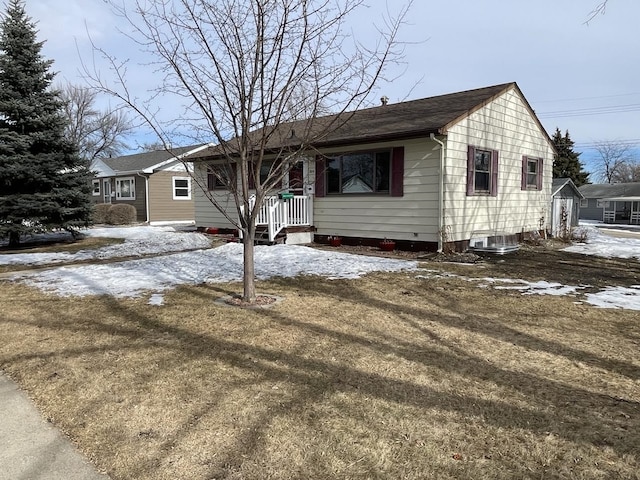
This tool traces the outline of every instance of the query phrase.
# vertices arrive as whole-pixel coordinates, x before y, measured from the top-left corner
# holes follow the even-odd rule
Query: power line
[[[626,105],[620,105],[585,108],[569,110],[562,110],[537,113],[538,118],[560,118],[584,116],[602,115],[607,114],[620,113],[624,113],[640,111],[640,104],[630,104]]]
[[[577,101],[594,100],[632,96],[640,95],[640,92],[636,92],[634,93],[627,93],[610,95],[606,95],[587,97],[557,99],[555,100],[547,100],[533,101],[532,104],[550,103],[573,102]]]

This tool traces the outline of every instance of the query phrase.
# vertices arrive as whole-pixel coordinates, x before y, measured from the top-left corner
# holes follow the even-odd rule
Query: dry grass
[[[640,478],[640,325],[637,312],[604,310],[574,303],[574,299],[520,295],[515,292],[484,289],[458,278],[425,280],[406,274],[376,274],[356,281],[332,281],[308,277],[260,283],[260,290],[286,299],[270,310],[249,311],[216,304],[213,299],[238,292],[238,285],[183,287],[166,295],[164,307],[148,306],[145,299],[119,301],[108,297],[71,299],[48,296],[20,285],[4,283],[0,292],[0,366],[26,389],[49,419],[62,428],[112,479],[280,479],[335,478],[371,479],[550,478],[583,479]],[[488,265],[479,273],[490,274],[497,265]]]

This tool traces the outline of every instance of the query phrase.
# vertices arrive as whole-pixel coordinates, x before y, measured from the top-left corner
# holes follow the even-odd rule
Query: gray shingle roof
[[[565,177],[561,178],[552,178],[552,195],[555,195],[567,185],[570,185],[572,190],[578,197],[583,198],[581,191],[577,188],[574,182],[570,178]]]
[[[173,158],[195,149],[201,145],[173,148],[169,152],[165,150],[160,150],[111,158],[102,158],[101,160],[109,167],[116,172],[141,171],[153,167]]]
[[[616,183],[614,184],[590,184],[584,185],[579,188],[580,192],[587,198],[605,198],[628,197],[640,197],[640,183]]]
[[[292,135],[308,138],[313,137],[315,132],[322,131],[329,122],[336,122],[339,127],[329,129],[328,133],[312,141],[313,146],[320,147],[338,146],[394,139],[401,139],[427,136],[431,133],[444,134],[451,125],[480,108],[504,92],[512,88],[519,90],[515,82],[503,84],[416,100],[378,106],[344,114],[321,117],[311,120],[303,120],[282,124],[274,131],[266,147],[275,150],[287,145],[296,145]],[[194,158],[220,155],[219,147],[211,147],[189,157]],[[227,143],[233,152],[233,139]],[[259,137],[262,130],[253,133]],[[311,136],[304,133],[311,132]]]

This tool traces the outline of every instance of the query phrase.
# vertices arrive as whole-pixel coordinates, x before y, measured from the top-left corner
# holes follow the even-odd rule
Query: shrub
[[[102,224],[107,223],[107,219],[108,211],[112,205],[110,204],[94,204],[93,219],[93,224]]]
[[[135,207],[131,205],[127,204],[114,204],[108,209],[106,221],[110,224],[115,225],[131,224],[135,222],[137,218],[137,212]]]

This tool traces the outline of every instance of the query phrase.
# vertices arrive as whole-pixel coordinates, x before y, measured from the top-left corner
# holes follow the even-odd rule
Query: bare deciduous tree
[[[90,161],[100,157],[118,156],[127,146],[124,140],[134,127],[125,112],[121,109],[106,111],[100,111],[97,107],[97,91],[68,83],[61,90],[61,97],[64,102],[64,112],[69,121],[66,133],[70,140],[77,144],[81,156]]]
[[[630,153],[631,147],[627,144],[615,141],[602,141],[597,143],[594,147],[598,155],[597,163],[598,171],[601,180],[606,183],[615,183],[622,172],[623,168],[630,163],[631,159]]]
[[[402,48],[396,37],[412,1],[400,7],[396,16],[387,13],[380,28],[372,26],[373,46],[367,47],[350,36],[348,20],[365,8],[364,0],[177,0],[137,0],[129,2],[106,0],[133,30],[132,36],[152,56],[155,67],[164,75],[164,80],[151,97],[174,95],[187,101],[186,109],[180,120],[182,125],[188,125],[196,140],[212,142],[210,152],[222,165],[214,173],[233,196],[235,207],[232,211],[212,194],[208,196],[213,205],[243,233],[244,254],[244,302],[255,302],[254,265],[254,245],[257,215],[269,192],[273,192],[299,158],[313,151],[313,144],[347,122],[352,112],[365,105],[389,63],[401,61]],[[99,88],[117,97],[141,116],[168,148],[171,132],[159,119],[153,103],[139,102],[127,87],[126,63],[98,49],[116,74],[119,88],[111,87],[96,71],[87,73]],[[207,184],[195,177],[206,195]],[[288,122],[299,121],[293,130]],[[329,111],[334,115],[320,117]]]
[[[612,183],[623,183],[640,182],[640,162],[632,160],[628,160],[627,162],[623,163],[613,176]]]

